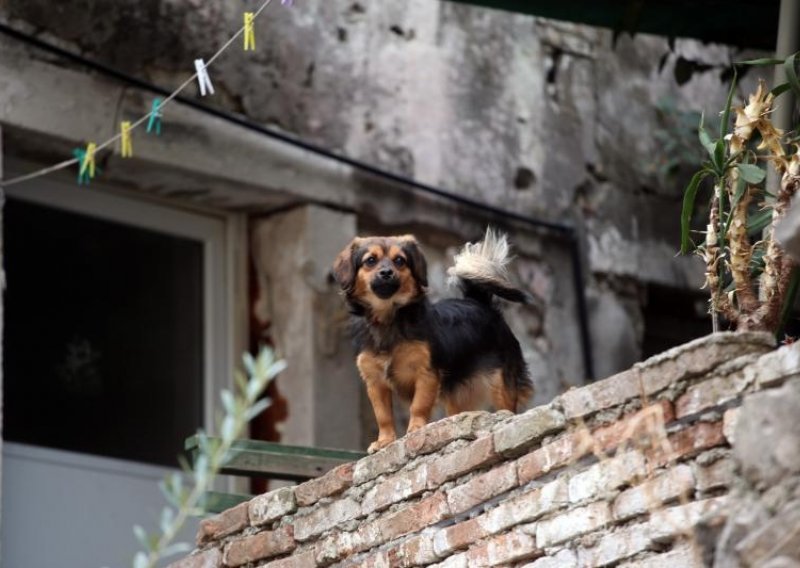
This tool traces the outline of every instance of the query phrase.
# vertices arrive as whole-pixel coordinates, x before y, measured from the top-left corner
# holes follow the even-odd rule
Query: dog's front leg
[[[440,381],[433,371],[429,369],[426,369],[418,372],[414,386],[414,392],[410,409],[410,418],[407,432],[410,433],[426,425],[429,421],[434,407],[437,401],[440,387]]]
[[[392,405],[392,391],[386,379],[386,362],[377,356],[365,352],[360,354],[357,359],[357,366],[366,387],[368,396],[372,405],[379,431],[377,440],[369,446],[368,453],[373,453],[387,446],[396,439]]]

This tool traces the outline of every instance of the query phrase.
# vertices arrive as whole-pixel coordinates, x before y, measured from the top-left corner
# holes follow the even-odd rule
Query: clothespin
[[[162,99],[157,97],[153,100],[152,107],[146,131],[149,133],[155,129],[156,135],[160,136],[161,132],[161,127],[163,114],[160,110]]]
[[[85,163],[86,153],[85,149],[81,148],[73,148],[73,154],[74,158],[78,160],[79,171],[77,179],[77,183],[80,185],[86,184],[88,185],[90,181],[88,174],[88,172],[84,172],[83,167],[84,161]]]
[[[97,147],[96,143],[90,142],[87,145],[81,164],[79,175],[84,176],[88,175],[88,179],[84,177],[87,181],[95,177],[96,170],[95,157],[96,147]]]
[[[254,13],[252,12],[244,12],[244,51],[255,51]]]
[[[129,158],[133,156],[133,151],[131,129],[131,121],[123,121],[121,124],[120,153],[123,158]]]
[[[200,95],[205,96],[209,94],[213,95],[215,92],[209,76],[203,59],[195,59],[195,67],[200,90]]]

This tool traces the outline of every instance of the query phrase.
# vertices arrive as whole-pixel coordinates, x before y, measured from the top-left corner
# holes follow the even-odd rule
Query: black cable
[[[465,206],[519,222],[560,236],[568,241],[573,270],[573,281],[575,290],[585,376],[589,381],[594,378],[593,364],[588,323],[588,317],[578,237],[573,227],[566,224],[548,221],[506,210],[423,183],[379,168],[358,160],[337,154],[329,150],[264,126],[243,116],[218,109],[179,95],[174,99],[179,103],[274,139],[349,166],[380,178],[458,203]],[[99,72],[122,82],[165,97],[170,95],[171,91],[122,72],[114,68],[87,58],[43,41],[0,22],[0,32],[22,42]]]

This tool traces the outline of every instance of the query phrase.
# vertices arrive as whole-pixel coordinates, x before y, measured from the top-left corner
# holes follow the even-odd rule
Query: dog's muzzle
[[[373,292],[381,299],[388,299],[395,294],[400,287],[400,283],[395,272],[389,269],[383,269],[373,279],[370,285]]]

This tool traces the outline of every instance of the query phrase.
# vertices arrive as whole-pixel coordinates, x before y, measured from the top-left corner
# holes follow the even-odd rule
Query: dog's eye
[[[406,262],[404,258],[399,256],[394,259],[394,263],[396,267],[400,268],[404,266],[405,266]]]
[[[365,261],[365,265],[369,267],[371,267],[375,266],[377,262],[377,258],[374,256],[369,256]]]

